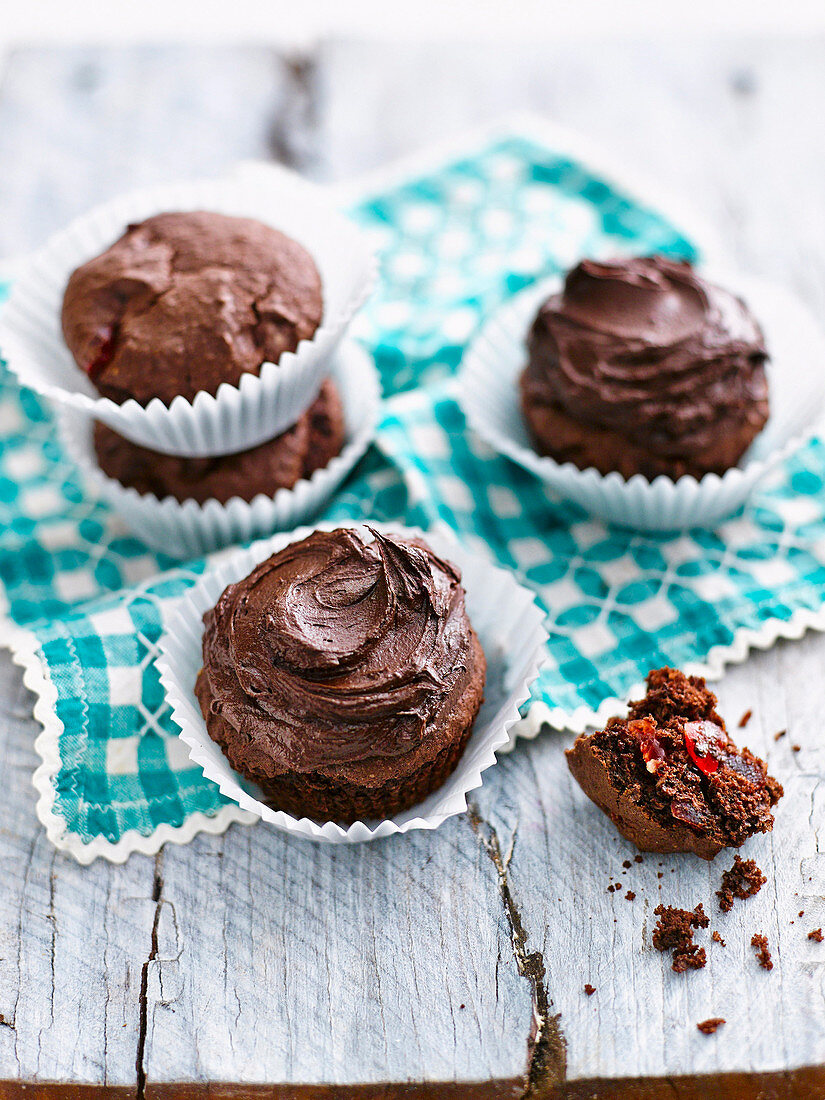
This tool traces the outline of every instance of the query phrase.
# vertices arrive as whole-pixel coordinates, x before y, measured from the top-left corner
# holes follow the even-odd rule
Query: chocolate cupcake
[[[740,298],[702,279],[689,264],[656,256],[607,262],[583,261],[567,275],[563,290],[542,304],[528,337],[529,362],[521,377],[522,411],[535,449],[559,462],[630,477],[638,473],[650,479],[663,474],[675,480],[688,473],[699,479],[708,472],[720,474],[737,463],[768,419],[767,353],[761,329]]]
[[[487,662],[467,615],[459,572],[420,541],[375,533],[371,543],[351,529],[314,534],[273,554],[242,581],[230,585],[204,617],[203,666],[197,678],[196,692],[210,737],[219,744],[233,768],[260,787],[268,804],[299,817],[340,822],[389,817],[420,802],[444,782],[456,766],[470,736],[483,696]]]
[[[75,360],[103,396],[120,404],[130,398],[145,406],[155,397],[168,406],[177,395],[191,401],[200,390],[214,395],[222,382],[236,386],[244,373],[258,373],[263,362],[277,362],[283,353],[295,350],[301,340],[312,338],[321,321],[323,309],[320,275],[312,258],[299,243],[259,221],[206,212],[163,213],[131,226],[111,247],[72,272],[61,305],[63,337]]]
[[[94,425],[93,442],[97,462],[104,474],[141,494],[152,493],[160,500],[170,496],[179,501],[194,500],[201,504],[212,498],[223,504],[234,498],[251,501],[258,495],[272,496],[281,488],[291,489],[301,478],[309,478],[315,470],[325,467],[342,449],[345,438],[344,414],[338,389],[332,380],[325,380],[315,400],[294,426],[274,439],[242,452],[214,457],[188,458],[158,453],[134,444],[100,422]]]
[[[580,736],[566,753],[569,769],[587,796],[609,816],[621,834],[643,851],[666,853],[690,851],[709,861],[724,847],[739,847],[753,834],[773,830],[772,809],[784,792],[782,786],[768,774],[766,764],[746,748],[738,749],[727,732],[724,721],[716,711],[717,700],[702,678],[688,677],[679,670],[664,668],[648,673],[646,697],[630,704],[628,719],[611,718],[604,730]]]

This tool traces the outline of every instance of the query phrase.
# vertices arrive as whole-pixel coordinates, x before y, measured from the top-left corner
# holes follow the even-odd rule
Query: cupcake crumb
[[[768,971],[772,970],[773,964],[771,954],[768,945],[767,937],[760,933],[754,933],[751,940],[751,946],[755,948],[757,953],[757,959],[759,966]]]
[[[584,991],[588,997],[593,995],[596,991],[596,987],[588,983],[584,985]]]
[[[733,906],[734,898],[743,900],[757,894],[767,880],[759,868],[753,860],[742,860],[738,854],[734,858],[734,863],[730,869],[723,872],[722,877],[721,889],[716,892],[719,902],[720,909],[724,912],[729,912]]]
[[[748,724],[752,716],[752,709],[747,709],[740,719],[738,726],[741,729],[745,728]]]
[[[725,941],[717,930],[714,930],[711,935],[712,940],[717,943],[724,947],[726,945]]]
[[[715,1033],[718,1028],[726,1023],[725,1018],[710,1018],[697,1024],[697,1027],[699,1031],[706,1035],[711,1035]]]
[[[694,929],[708,927],[709,920],[700,902],[693,911],[660,905],[655,908],[654,913],[660,918],[653,932],[653,947],[660,951],[672,950],[672,968],[674,972],[681,973],[689,969],[702,969],[706,964],[706,953],[704,948],[695,944],[693,939]]]
[[[807,935],[807,939],[820,943],[822,942],[824,938],[822,928],[821,927],[810,931]]]

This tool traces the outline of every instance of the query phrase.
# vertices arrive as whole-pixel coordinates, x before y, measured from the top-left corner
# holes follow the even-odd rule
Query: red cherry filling
[[[666,751],[656,736],[657,730],[654,722],[649,719],[639,719],[629,723],[629,728],[635,733],[639,740],[639,746],[648,771],[656,773],[660,762],[666,758]]]
[[[96,329],[91,345],[92,356],[86,366],[86,372],[91,380],[95,381],[112,360],[114,356],[117,336],[117,325],[103,325]]]
[[[685,745],[691,758],[699,770],[705,774],[713,774],[719,769],[719,758],[715,754],[721,750],[725,735],[719,726],[709,721],[695,721],[686,723],[684,729]]]

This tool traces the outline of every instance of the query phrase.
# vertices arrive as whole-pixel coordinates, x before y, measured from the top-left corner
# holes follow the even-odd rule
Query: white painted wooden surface
[[[507,1094],[521,1095],[536,1007],[549,1035],[555,1013],[565,1040],[567,1079],[790,1068],[825,1063],[825,946],[807,941],[806,932],[825,923],[823,680],[824,638],[812,637],[753,657],[719,685],[722,710],[733,726],[746,708],[755,713],[742,739],[766,758],[787,789],[774,834],[746,846],[770,879],[760,895],[719,917],[714,896],[726,856],[709,866],[689,858],[621,865],[635,854],[572,784],[563,762],[564,735],[546,735],[502,760],[477,794],[475,816],[449,822],[439,830],[346,850],[296,843],[265,827],[241,828],[117,868],[101,863],[84,870],[51,850],[34,818],[31,700],[5,656],[0,658],[0,768],[5,792],[0,821],[0,1079],[121,1083],[142,1093],[155,1083],[179,1080],[244,1082],[511,1081]],[[789,283],[818,309],[825,307],[825,218],[821,199],[825,140],[816,119],[825,101],[825,41],[733,44],[439,47],[327,45],[315,56],[286,63],[263,50],[26,51],[15,56],[0,89],[0,256],[29,248],[87,204],[136,182],[217,170],[238,157],[276,154],[321,177],[340,179],[515,107],[531,107],[598,140],[604,148],[691,199],[743,266]],[[728,945],[709,944],[707,970],[677,977],[649,944],[658,901],[691,907],[701,900]],[[759,971],[748,941],[756,930],[767,933],[775,956],[773,973]],[[534,1066],[533,1095],[565,1070],[551,1044],[543,1071]],[[694,1025],[712,1014],[729,1021],[714,1037],[703,1037]],[[605,888],[618,877],[637,894],[634,902]]]

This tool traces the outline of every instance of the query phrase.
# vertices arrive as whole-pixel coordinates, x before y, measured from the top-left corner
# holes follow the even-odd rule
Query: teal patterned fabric
[[[695,246],[657,212],[642,207],[590,173],[584,166],[522,137],[511,136],[382,193],[365,198],[353,213],[371,233],[383,257],[382,280],[359,329],[376,356],[386,393],[395,393],[454,370],[479,320],[512,295],[540,278],[564,271],[583,256],[623,251],[661,252],[696,260]]]
[[[740,630],[761,631],[769,623],[788,623],[794,615],[818,612],[825,602],[825,443],[815,439],[762,486],[747,509],[713,531],[697,530],[665,537],[606,527],[575,504],[558,500],[542,483],[468,433],[462,411],[450,394],[451,384],[397,398],[382,424],[381,445],[403,476],[409,491],[407,518],[425,528],[441,522],[459,534],[462,542],[488,554],[514,571],[536,592],[548,615],[549,652],[532,697],[571,714],[581,706],[595,711],[605,699],[623,696],[654,667],[704,664],[715,647],[730,647]]]
[[[534,589],[549,615],[548,657],[532,697],[567,713],[623,695],[656,665],[703,663],[715,648],[730,646],[738,632],[820,610],[825,596],[825,447],[816,440],[778,472],[743,513],[716,531],[658,537],[608,529],[573,505],[556,500],[539,481],[468,434],[451,380],[463,348],[483,316],[514,292],[589,253],[656,250],[695,259],[695,246],[659,213],[642,208],[576,163],[531,140],[512,136],[364,199],[352,212],[379,242],[383,259],[382,287],[358,323],[359,335],[376,355],[388,400],[375,444],[339,492],[323,519],[377,519],[427,527],[445,523],[468,544],[512,569]],[[28,629],[37,641],[63,728],[58,738],[53,811],[61,823],[60,844],[152,836],[159,825],[182,826],[197,812],[212,818],[226,802],[192,765],[169,717],[154,661],[165,615],[208,562],[177,562],[146,549],[88,489],[57,443],[51,415],[43,402],[0,369],[0,576],[10,624]]]

